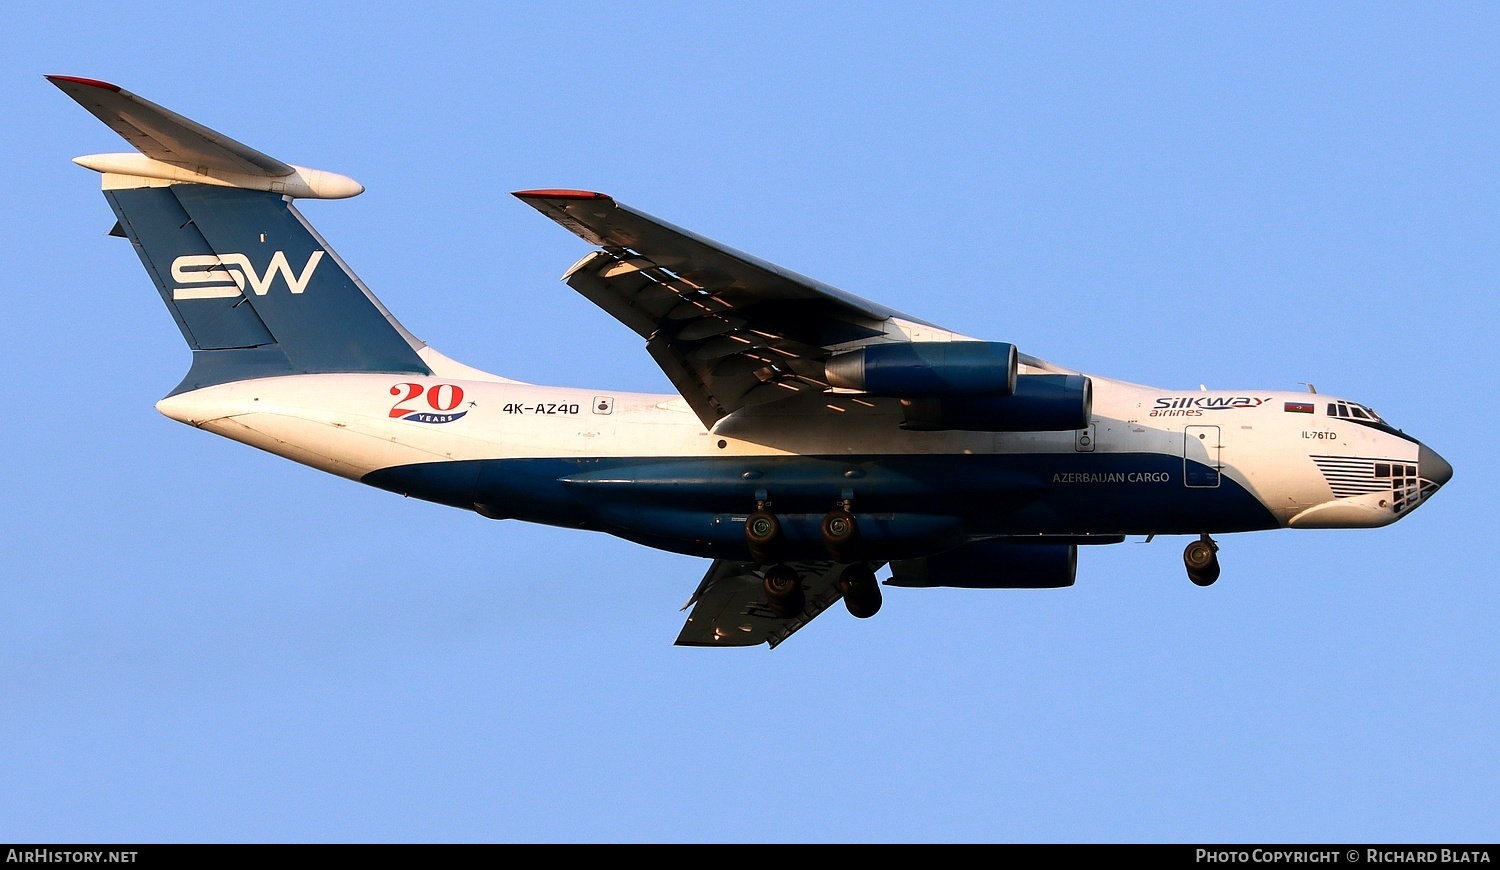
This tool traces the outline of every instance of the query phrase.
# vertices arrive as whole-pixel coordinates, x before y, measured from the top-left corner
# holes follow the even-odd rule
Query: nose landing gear
[[[1189,544],[1184,551],[1183,558],[1188,577],[1195,584],[1201,587],[1211,586],[1220,577],[1220,566],[1217,556],[1218,544],[1205,532],[1200,539]]]

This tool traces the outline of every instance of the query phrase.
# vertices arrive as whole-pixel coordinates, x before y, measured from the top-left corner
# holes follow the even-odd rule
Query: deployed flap
[[[278,177],[290,175],[296,170],[289,165],[110,83],[72,76],[48,75],[49,80],[149,158],[191,169],[206,168],[229,172]]]
[[[836,580],[843,567],[832,562],[799,562],[789,563],[802,577],[806,604],[802,611],[790,618],[777,617],[770,608],[763,589],[763,567],[751,562],[715,560],[687,605],[694,607],[675,645],[694,646],[751,646],[766,643],[773,648],[842,598]]]
[[[606,195],[582,191],[536,190],[515,193],[519,198],[602,250],[579,262],[564,278],[569,285],[645,338],[649,352],[707,427],[740,408],[828,390],[823,367],[833,346],[877,340],[905,340],[907,336],[889,324],[929,326],[897,312],[715,242],[618,203]],[[928,326],[941,337],[953,335]]]

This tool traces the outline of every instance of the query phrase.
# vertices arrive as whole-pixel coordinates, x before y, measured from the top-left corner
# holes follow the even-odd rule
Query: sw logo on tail
[[[270,290],[275,278],[280,275],[292,295],[304,292],[325,252],[321,250],[312,251],[300,274],[293,271],[283,250],[274,252],[264,272],[258,273],[248,257],[241,253],[178,256],[172,261],[171,272],[173,279],[180,285],[194,284],[207,286],[178,286],[173,288],[173,298],[177,300],[238,297],[248,285],[256,295],[264,295]]]

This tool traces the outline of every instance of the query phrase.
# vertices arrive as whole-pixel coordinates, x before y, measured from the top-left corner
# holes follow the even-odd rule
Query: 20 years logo
[[[464,400],[464,389],[454,384],[437,384],[429,387],[415,383],[401,383],[390,387],[390,395],[401,397],[390,409],[388,417],[405,421],[432,424],[443,424],[453,422],[467,415],[468,411],[455,411]],[[425,408],[413,403],[425,397]]]

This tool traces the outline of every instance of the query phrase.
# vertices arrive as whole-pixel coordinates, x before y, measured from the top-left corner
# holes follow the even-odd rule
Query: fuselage
[[[602,531],[665,550],[719,558],[747,559],[744,518],[764,504],[782,516],[791,557],[820,558],[819,519],[846,501],[858,512],[871,559],[913,558],[997,535],[1108,543],[1123,535],[1221,533],[1286,527],[1344,528],[1385,526],[1410,512],[1452,475],[1446,461],[1359,406],[1327,395],[1270,391],[1170,391],[1096,377],[1089,428],[1056,432],[907,431],[896,401],[828,392],[812,408],[794,403],[726,417],[709,431],[678,396],[539,386],[508,381],[373,374],[325,374],[246,380],[179,393],[157,404],[170,417],[323,470],[398,493],[505,518]]]

